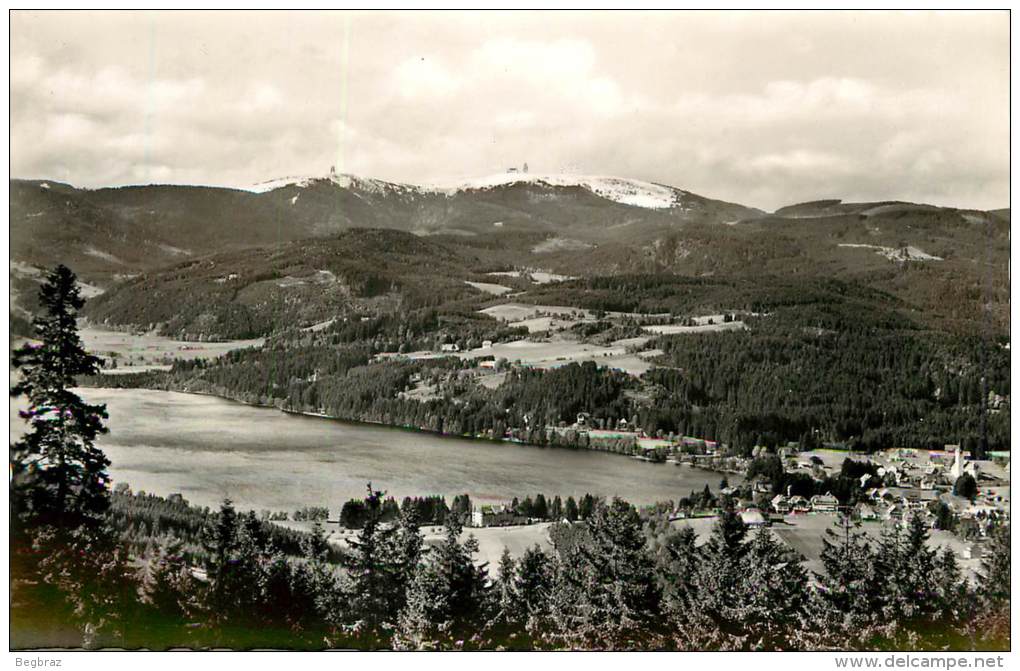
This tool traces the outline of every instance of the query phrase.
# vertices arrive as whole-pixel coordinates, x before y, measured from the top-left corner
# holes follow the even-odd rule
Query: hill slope
[[[390,228],[422,234],[483,235],[519,239],[523,234],[531,247],[548,238],[572,238],[584,245],[613,241],[639,230],[646,238],[680,223],[692,221],[713,223],[762,214],[754,209],[701,197],[673,188],[620,179],[602,178],[598,182],[548,178],[442,189],[410,186],[344,175],[327,178],[284,179],[257,185],[250,191],[211,187],[151,185],[88,190],[54,182],[11,180],[11,259],[38,266],[51,266],[58,262],[72,263],[83,277],[104,286],[120,276],[166,265],[190,256],[333,235],[354,227]],[[670,194],[672,205],[665,207],[653,197]]]
[[[465,278],[485,282],[484,272],[517,268],[541,269],[571,276],[647,274],[754,279],[763,276],[793,279],[834,278],[861,283],[891,293],[950,329],[984,327],[1001,333],[1008,330],[1009,211],[982,212],[895,201],[856,203],[828,200],[791,205],[769,214],[740,205],[709,199],[675,187],[619,178],[508,173],[452,186],[412,186],[344,175],[275,180],[246,190],[183,186],[144,186],[86,190],[55,182],[11,181],[11,275],[17,315],[28,316],[39,268],[66,262],[98,291],[125,282],[113,296],[94,302],[93,316],[123,324],[161,324],[175,334],[208,335],[261,331],[286,315],[301,322],[335,312],[341,299],[354,306],[376,282],[433,288],[447,299],[461,295]],[[389,245],[433,244],[403,258],[394,272]],[[325,250],[342,249],[350,256],[341,264]],[[412,272],[415,263],[424,263],[437,278]],[[308,303],[300,310],[252,305]],[[330,271],[338,281],[300,279]],[[252,276],[278,284],[249,288]],[[153,294],[161,297],[159,306],[141,307]],[[393,238],[367,228],[404,233]],[[207,309],[195,310],[196,296]]]
[[[333,237],[215,254],[185,261],[164,270],[145,273],[120,283],[87,303],[85,315],[96,322],[137,326],[186,339],[224,339],[254,337],[289,328],[305,327],[339,317],[391,314],[462,299],[477,299],[480,294],[463,280],[472,273],[465,267],[483,262],[480,255],[400,231],[380,229],[351,229]]]

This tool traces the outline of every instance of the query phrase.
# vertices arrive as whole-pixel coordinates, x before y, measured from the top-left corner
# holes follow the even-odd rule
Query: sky
[[[149,183],[201,184],[244,187],[268,179],[342,172],[400,182],[449,185],[528,163],[531,172],[626,176],[676,186],[696,193],[766,209],[816,199],[872,200],[895,199],[983,209],[1009,206],[1009,12],[416,12],[11,12],[11,176],[52,179],[86,187]]]

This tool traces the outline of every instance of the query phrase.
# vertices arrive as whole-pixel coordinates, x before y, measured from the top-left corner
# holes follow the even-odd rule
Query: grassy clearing
[[[240,340],[220,342],[197,342],[176,340],[151,333],[141,334],[119,331],[112,331],[85,325],[79,332],[84,345],[87,350],[106,359],[117,359],[118,368],[127,367],[131,368],[120,372],[137,372],[159,366],[166,366],[177,360],[211,359],[222,355],[231,350],[248,347],[260,347],[265,339]]]
[[[513,291],[513,289],[504,285],[489,283],[474,282],[470,281],[465,281],[466,283],[474,288],[487,293],[498,296]]]

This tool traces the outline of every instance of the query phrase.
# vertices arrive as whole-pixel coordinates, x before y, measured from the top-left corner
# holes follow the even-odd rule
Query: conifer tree
[[[642,522],[633,507],[620,499],[614,499],[610,504],[598,502],[586,523],[588,540],[577,544],[567,559],[557,564],[560,574],[553,589],[558,593],[553,597],[552,614],[560,639],[570,647],[585,649],[637,649],[654,634],[661,605],[661,594],[655,578],[652,558],[646,548]]]
[[[342,621],[340,589],[335,575],[329,562],[330,548],[325,532],[321,524],[317,520],[313,525],[310,535],[303,542],[301,548],[302,555],[306,561],[296,569],[293,578],[295,592],[308,593],[311,604],[305,620],[306,627],[326,628]]]
[[[108,458],[94,443],[98,436],[107,430],[103,422],[107,417],[105,406],[89,404],[72,391],[79,376],[98,374],[101,360],[86,352],[77,332],[77,316],[84,304],[74,273],[61,264],[48,273],[40,289],[39,302],[44,312],[33,320],[34,341],[27,342],[12,353],[15,381],[10,395],[24,398],[28,408],[18,413],[28,424],[28,431],[10,448],[11,560],[12,610],[21,614],[23,607],[52,620],[47,626],[76,628],[87,646],[121,630],[118,622],[132,598],[134,582],[128,569],[126,551],[105,517],[110,504]]]
[[[955,555],[952,549],[946,545],[938,555],[936,561],[936,577],[935,582],[939,589],[939,596],[942,606],[941,618],[944,622],[956,624],[969,618],[974,609],[974,598],[966,580],[963,576]]]
[[[418,514],[415,509],[403,510],[398,519],[396,532],[391,536],[393,548],[391,561],[395,564],[395,572],[391,603],[387,607],[391,616],[399,612],[404,606],[406,602],[406,592],[421,561],[424,553],[424,542],[420,531]]]
[[[208,580],[208,586],[205,594],[204,609],[210,622],[214,627],[222,624],[228,620],[234,610],[236,590],[240,587],[234,566],[234,556],[239,543],[238,516],[229,498],[224,500],[218,512],[203,531],[202,541],[206,554],[206,572]]]
[[[364,501],[364,523],[355,539],[350,542],[353,551],[345,562],[352,580],[353,595],[352,612],[356,620],[354,625],[358,636],[378,637],[381,625],[388,614],[389,592],[392,586],[395,571],[387,556],[387,548],[393,528],[384,529],[381,523],[383,492],[373,490],[369,482],[367,495]]]
[[[516,576],[515,593],[517,600],[517,614],[523,621],[524,628],[529,640],[533,642],[540,640],[547,634],[549,611],[549,600],[553,582],[552,572],[553,566],[548,556],[536,545],[525,550],[516,567]]]
[[[881,581],[874,573],[876,554],[867,538],[848,515],[840,516],[837,533],[830,528],[825,531],[821,556],[824,572],[815,575],[820,588],[814,594],[820,640],[815,647],[838,647],[840,642],[865,641],[871,634],[871,628],[881,613]]]
[[[980,569],[977,589],[980,611],[970,625],[972,644],[973,648],[1009,649],[1011,636],[1010,604],[1011,596],[1010,567],[1010,525],[1001,523],[990,532],[990,541],[985,549]]]
[[[479,550],[477,540],[470,536],[463,544],[458,541],[463,527],[455,515],[449,515],[444,523],[445,531],[443,542],[430,550],[427,560],[419,566],[408,589],[406,606],[400,613],[394,643],[398,648],[423,650],[438,649],[463,649],[477,644],[479,631],[478,623],[486,616],[484,609],[486,598],[486,566],[476,567],[471,556]]]
[[[499,563],[497,576],[488,595],[492,602],[490,609],[493,614],[491,621],[486,624],[486,634],[487,646],[502,650],[515,648],[521,632],[521,625],[519,620],[516,578],[517,565],[508,548],[504,547]]]
[[[499,563],[498,572],[494,586],[493,594],[498,610],[508,619],[513,617],[516,606],[516,577],[517,565],[508,548],[504,547]]]
[[[692,527],[685,526],[679,530],[671,533],[664,539],[664,550],[657,567],[663,590],[663,607],[675,631],[686,626],[692,609],[697,602],[696,585],[695,579],[699,558],[696,546],[697,537]]]
[[[904,602],[909,605],[905,613],[911,620],[925,622],[937,620],[942,611],[941,593],[936,568],[936,553],[928,543],[930,534],[925,518],[919,513],[910,516],[904,541],[905,546],[901,556],[905,563],[902,573],[905,579],[902,585]]]
[[[987,602],[994,605],[998,605],[1004,602],[1008,603],[1011,596],[1010,573],[1011,558],[1010,539],[1010,526],[1006,524],[1001,524],[993,528],[982,558],[978,585],[979,595]]]
[[[768,529],[760,529],[750,543],[747,559],[747,571],[741,606],[742,626],[747,637],[747,648],[759,650],[790,650],[798,645],[797,634],[805,627],[808,610],[807,574],[797,559],[782,547]]]
[[[563,516],[563,503],[561,497],[557,494],[554,498],[550,506],[549,513],[549,519],[556,521],[560,521]]]
[[[84,304],[74,273],[62,264],[48,274],[40,290],[40,303],[46,312],[34,320],[33,326],[38,343],[30,341],[13,352],[13,364],[19,379],[10,391],[13,397],[25,397],[29,408],[19,413],[29,424],[29,432],[12,446],[12,492],[18,514],[16,529],[43,525],[63,529],[102,525],[102,516],[109,506],[108,458],[93,444],[97,436],[106,431],[103,420],[107,418],[105,406],[88,404],[72,391],[79,376],[97,374],[102,360],[86,352],[77,332],[77,314]]]
[[[532,509],[532,516],[543,520],[549,518],[549,511],[547,502],[545,496],[540,493],[536,497]]]
[[[183,542],[175,538],[171,538],[160,545],[158,549],[150,558],[146,565],[145,574],[142,584],[143,596],[157,618],[166,622],[179,623],[187,616],[191,609],[191,601],[195,587],[191,574],[182,555]]]
[[[564,509],[564,516],[568,521],[573,522],[579,518],[579,513],[577,504],[573,496],[569,496],[566,501]]]
[[[746,548],[743,542],[747,532],[746,526],[733,510],[724,510],[713,527],[712,532],[702,551],[702,559],[696,571],[696,587],[697,598],[692,614],[692,621],[685,634],[691,638],[683,646],[698,649],[713,648],[728,649],[743,647],[741,622],[743,615],[741,609],[746,597]]]

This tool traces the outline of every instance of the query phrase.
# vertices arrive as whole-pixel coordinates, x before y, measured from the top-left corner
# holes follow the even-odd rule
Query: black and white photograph
[[[219,669],[262,662],[266,669],[323,662],[312,651],[483,652],[487,655],[396,655],[368,658],[395,668],[452,657],[475,669],[523,651],[572,653],[546,663],[589,664],[606,652],[667,653],[628,659],[674,669],[766,664],[768,668],[1008,668],[1011,648],[1011,133],[1011,9],[988,9],[349,9],[8,9],[9,45],[9,667]],[[327,656],[330,669],[361,658]]]

